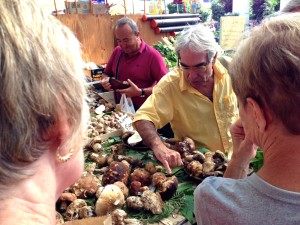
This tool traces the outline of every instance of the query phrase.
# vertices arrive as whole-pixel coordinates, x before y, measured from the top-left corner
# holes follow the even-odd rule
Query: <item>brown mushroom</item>
[[[111,213],[112,217],[112,223],[115,225],[124,225],[126,224],[124,220],[127,218],[127,214],[124,210],[120,209],[117,209],[115,210]]]
[[[187,165],[187,171],[191,176],[196,177],[200,177],[202,173],[203,165],[198,161],[195,160],[191,162]]]
[[[126,165],[124,163],[120,162],[113,161],[109,166],[108,170],[103,174],[102,181],[104,185],[111,184],[116,183],[114,182],[120,181],[124,183],[125,184],[127,184],[129,176],[130,168]]]
[[[160,172],[157,172],[153,174],[152,177],[152,185],[156,187],[157,185],[165,181],[166,179],[166,175],[164,173]]]
[[[135,181],[139,181],[141,184],[141,186],[147,186],[151,184],[151,174],[146,170],[142,168],[136,168],[130,175],[130,179],[132,182]]]
[[[141,194],[140,187],[141,189],[142,185],[141,182],[137,181],[132,181],[130,185],[130,189],[129,191],[130,195],[135,196],[137,196]]]
[[[213,157],[212,159],[214,153],[212,152],[206,152],[205,155],[205,159],[203,165],[202,163],[203,168],[202,169],[204,173],[205,171],[205,173],[214,171],[216,164],[215,162],[214,164]]]
[[[153,174],[157,172],[156,168],[153,162],[149,161],[151,162],[146,163],[145,168],[150,174]]]
[[[76,196],[80,198],[84,198],[93,197],[98,189],[101,185],[99,179],[94,175],[90,173],[84,173],[77,182],[73,184],[71,188],[71,192],[75,194]]]
[[[97,163],[98,167],[100,168],[108,165],[107,160],[108,162],[108,157],[106,156],[100,155],[95,153],[91,153],[89,156],[90,159]]]
[[[127,198],[129,194],[129,192],[128,188],[123,182],[119,181],[115,182],[114,185],[116,185],[121,189],[123,193],[125,198]]]
[[[137,196],[131,196],[126,199],[126,203],[127,207],[132,209],[139,210],[143,209],[144,207],[144,205],[141,199],[141,197]]]
[[[77,199],[71,203],[68,207],[65,214],[66,220],[68,221],[80,219],[79,214],[79,209],[88,205],[87,204],[83,199]]]
[[[159,183],[157,191],[160,193],[161,198],[165,201],[169,200],[174,194],[176,192],[178,185],[178,181],[176,177],[177,176],[172,176],[172,177],[160,183]]]
[[[154,214],[161,214],[163,210],[163,206],[164,204],[159,193],[158,192],[154,193],[152,191],[149,190],[145,191],[144,191],[141,197],[142,203],[143,201],[144,209],[149,210]]]

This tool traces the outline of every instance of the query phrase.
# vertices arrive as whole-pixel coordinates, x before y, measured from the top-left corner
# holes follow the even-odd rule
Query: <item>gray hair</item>
[[[196,53],[207,52],[208,56],[208,60],[211,61],[217,52],[221,50],[220,46],[215,41],[213,32],[207,27],[202,24],[198,24],[189,27],[181,32],[175,43],[175,50],[178,56],[179,59],[180,57],[180,51],[185,48],[187,48]]]
[[[139,32],[139,30],[137,25],[136,22],[131,19],[127,17],[124,17],[120,19],[116,22],[115,29],[115,30],[119,28],[120,27],[125,26],[123,25],[128,24],[130,26],[136,36]]]
[[[292,0],[290,1],[286,4],[286,6],[280,11],[282,12],[286,12],[284,13],[290,12],[297,11],[295,10],[300,11],[300,0]]]
[[[49,140],[45,140],[45,133],[59,123],[62,113],[66,114],[71,131],[71,135],[59,146],[70,149],[81,144],[87,123],[85,103],[86,93],[84,85],[84,76],[82,68],[83,63],[81,56],[80,44],[71,31],[53,16],[41,11],[36,0],[6,0],[0,2],[0,107],[0,188],[6,186],[15,184],[33,174],[28,168],[31,164],[41,157],[49,148]]]
[[[300,135],[300,119],[299,115],[300,107],[300,47],[299,43],[300,37],[300,13],[288,13],[265,20],[258,26],[253,28],[249,34],[245,35],[245,39],[241,41],[232,61],[230,67],[230,71],[233,89],[244,106],[248,97],[255,99],[262,108],[267,108],[275,118],[281,121],[289,132],[296,135]]]

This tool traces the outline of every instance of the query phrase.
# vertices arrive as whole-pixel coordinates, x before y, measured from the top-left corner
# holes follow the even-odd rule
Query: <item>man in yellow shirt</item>
[[[133,124],[143,139],[146,145],[152,149],[156,157],[164,166],[168,173],[172,173],[170,169],[182,165],[182,161],[179,153],[168,148],[164,145],[156,130],[170,122],[175,138],[180,139],[184,137],[188,137],[194,140],[197,147],[202,147],[207,148],[212,151],[220,150],[231,155],[232,149],[232,141],[229,130],[231,124],[237,120],[238,116],[238,109],[236,97],[232,90],[231,81],[226,69],[216,60],[219,47],[215,41],[213,33],[206,27],[200,24],[189,27],[178,38],[175,45],[175,49],[179,59],[179,67],[165,75],[155,87],[152,94],[141,107],[137,112],[134,118]]]

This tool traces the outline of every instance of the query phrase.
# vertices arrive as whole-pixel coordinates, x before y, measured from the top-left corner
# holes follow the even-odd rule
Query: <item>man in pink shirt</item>
[[[104,74],[122,81],[129,81],[130,87],[126,89],[122,89],[117,90],[116,102],[119,102],[121,94],[125,93],[127,97],[131,97],[136,110],[143,104],[147,97],[152,93],[152,87],[167,73],[167,69],[163,59],[159,52],[144,42],[139,35],[138,25],[130,18],[124,17],[117,21],[115,28],[115,35],[118,45],[114,50],[105,69]],[[101,83],[105,90],[111,90],[111,85],[107,80],[103,80]]]

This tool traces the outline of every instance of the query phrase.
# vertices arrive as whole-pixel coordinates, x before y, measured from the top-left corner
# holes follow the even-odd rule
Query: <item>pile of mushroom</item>
[[[100,135],[100,134],[104,134],[108,133],[121,129],[121,126],[118,119],[124,115],[124,113],[120,112],[112,112],[111,115],[95,115],[97,116],[91,118],[91,121],[89,127],[88,125],[87,135],[88,137],[93,138]]]
[[[219,150],[215,152],[211,152],[209,151],[203,154],[195,149],[195,145],[192,139],[186,137],[181,141],[176,140],[172,139],[166,140],[166,145],[170,148],[179,152],[180,153],[184,164],[185,170],[191,177],[196,179],[201,180],[209,176],[223,176],[224,173],[228,165],[228,160],[225,154]]]
[[[124,155],[124,144],[120,143],[111,147],[111,153],[105,155],[102,148],[96,148],[95,144],[102,144],[102,139],[95,137],[87,146],[87,150],[85,154],[89,162],[86,166],[85,171],[79,180],[64,192],[57,204],[58,211],[64,213],[66,221],[73,220],[82,219],[87,217],[100,216],[111,214],[113,219],[117,220],[113,224],[140,224],[140,222],[127,217],[127,213],[122,210],[144,210],[154,214],[159,214],[163,212],[164,202],[172,197],[176,191],[178,186],[178,182],[176,176],[168,177],[161,172],[162,166],[155,166],[153,162],[144,163],[140,160],[136,158],[130,157]],[[95,201],[95,206],[88,206],[85,201],[89,199]]]
[[[88,103],[91,115],[92,114],[96,114],[95,109],[100,106],[103,105],[104,112],[110,112],[114,110],[115,108],[113,104],[111,103],[109,103],[102,98],[101,97],[99,94],[100,92],[92,86],[89,86],[87,90],[88,98],[89,99]]]

